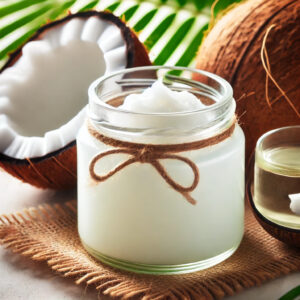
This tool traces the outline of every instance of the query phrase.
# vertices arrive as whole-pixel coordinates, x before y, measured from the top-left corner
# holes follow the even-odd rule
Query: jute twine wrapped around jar
[[[97,154],[92,160],[89,167],[91,177],[97,182],[101,182],[106,180],[127,166],[134,163],[147,163],[152,165],[161,176],[173,189],[182,194],[187,201],[192,204],[196,204],[196,200],[191,197],[189,193],[193,191],[197,186],[199,182],[200,176],[198,167],[192,160],[174,153],[196,150],[217,144],[230,137],[234,131],[236,123],[236,118],[234,118],[230,126],[220,133],[209,138],[187,143],[173,144],[142,144],[119,140],[103,135],[94,127],[90,121],[88,123],[88,131],[93,137],[104,144],[114,148]],[[174,181],[163,166],[158,160],[169,159],[182,161],[190,167],[194,175],[194,179],[191,185],[187,187],[185,187]],[[96,164],[105,156],[116,154],[125,154],[123,153],[130,155],[130,158],[124,162],[116,166],[115,168],[104,175],[100,175],[96,174],[95,169]]]

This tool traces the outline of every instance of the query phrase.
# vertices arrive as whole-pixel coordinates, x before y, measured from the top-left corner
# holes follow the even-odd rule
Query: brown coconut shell
[[[272,129],[284,126],[300,124],[300,119],[273,83],[269,79],[269,94],[271,100],[278,99],[270,108],[266,100],[266,72],[263,67],[260,55],[263,39],[268,29],[272,24],[276,24],[267,37],[266,47],[272,75],[283,90],[292,101],[299,113],[300,110],[300,0],[283,0],[279,1],[269,0],[249,0],[235,7],[219,20],[207,36],[200,48],[197,58],[197,68],[205,70],[219,75],[231,83],[237,103],[237,112],[240,123],[246,135],[246,157],[249,158],[254,149],[258,138],[264,133]]]
[[[27,183],[29,183],[40,188],[65,189],[76,186],[77,159],[76,152],[76,142],[75,140],[63,148],[41,157],[37,157],[25,159],[18,159],[0,153],[0,167],[15,177]],[[69,15],[64,18],[41,27],[29,41],[42,39],[44,35],[47,31],[52,30],[57,26],[67,22],[75,18],[85,19],[94,16],[112,23],[119,27],[127,46],[127,63],[126,68],[141,66],[151,65],[147,51],[143,45],[138,39],[131,29],[126,26],[119,18],[108,12],[103,12],[90,11]],[[15,64],[18,59],[22,56],[22,49],[24,45],[11,54],[8,61],[1,70],[0,73],[9,67]]]

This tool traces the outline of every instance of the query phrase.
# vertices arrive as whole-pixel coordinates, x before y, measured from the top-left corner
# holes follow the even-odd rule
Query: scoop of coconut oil
[[[146,89],[140,94],[130,94],[125,98],[123,104],[119,108],[130,111],[141,113],[166,113],[187,111],[191,111],[199,109],[206,107],[195,95],[189,92],[185,91],[180,91],[180,92],[172,90],[162,83],[162,80],[156,80],[152,85],[152,86]]]
[[[296,214],[299,215],[300,215],[300,193],[296,194],[290,194],[289,197],[291,201],[290,206],[291,211]]]
[[[166,86],[161,80],[157,80],[151,86],[140,93],[132,93],[125,97],[123,101],[123,104],[118,107],[119,109],[133,113],[134,114],[110,115],[110,122],[115,125],[124,128],[163,129],[168,129],[169,133],[173,132],[178,134],[178,130],[195,128],[201,126],[201,124],[209,122],[209,115],[203,116],[195,116],[192,112],[208,107],[200,101],[201,100],[191,92],[185,91],[177,91]]]

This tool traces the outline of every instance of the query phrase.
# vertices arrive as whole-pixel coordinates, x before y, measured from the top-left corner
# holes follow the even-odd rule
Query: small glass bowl
[[[254,211],[256,217],[265,230],[278,239],[288,244],[296,246],[300,246],[300,126],[290,126],[276,129],[268,132],[261,136],[257,143],[255,153],[254,182],[254,187],[253,198],[250,186],[248,184],[248,192],[250,203]]]

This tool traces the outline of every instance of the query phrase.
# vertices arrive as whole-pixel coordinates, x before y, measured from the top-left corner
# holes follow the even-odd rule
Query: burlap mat
[[[0,217],[0,241],[13,251],[29,257],[34,260],[46,261],[51,268],[65,277],[74,277],[76,284],[94,285],[101,293],[116,297],[122,297],[126,299],[141,299],[145,300],[170,299],[220,299],[228,295],[232,295],[246,288],[259,285],[269,280],[294,271],[300,270],[300,251],[294,248],[290,248],[279,242],[270,236],[262,230],[247,207],[246,212],[246,227],[245,236],[240,247],[234,255],[224,262],[212,268],[202,271],[185,275],[161,276],[140,275],[121,271],[108,267],[96,261],[85,252],[81,245],[77,234],[76,221],[76,201],[51,206],[47,205],[25,210],[23,212]]]

